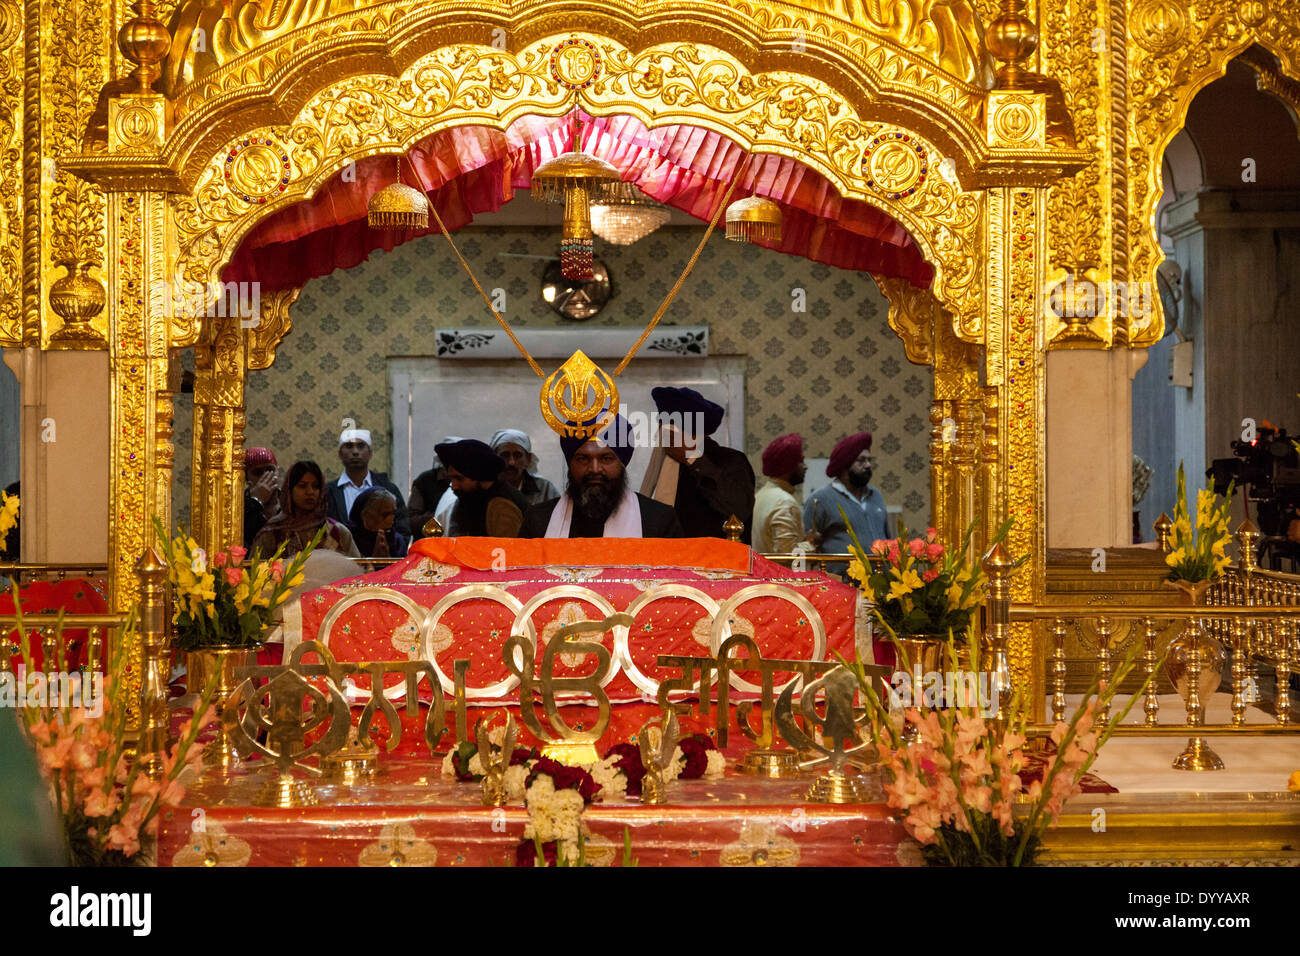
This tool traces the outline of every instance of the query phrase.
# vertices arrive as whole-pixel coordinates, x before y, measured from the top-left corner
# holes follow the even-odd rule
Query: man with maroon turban
[[[806,472],[802,438],[797,432],[774,439],[762,452],[762,472],[769,480],[757,493],[754,506],[753,549],[762,553],[791,553],[800,542],[805,540],[800,503],[795,491],[803,482]]]
[[[266,523],[279,512],[280,488],[280,475],[275,456],[267,447],[250,447],[245,450],[245,468],[246,482],[244,502],[244,521],[243,532],[245,549],[251,549],[253,539]]]
[[[841,510],[863,547],[869,549],[873,541],[890,537],[886,505],[879,490],[870,484],[872,468],[869,452],[873,440],[870,432],[860,432],[844,438],[835,445],[826,468],[826,474],[833,479],[831,484],[815,491],[805,503],[803,515],[805,528],[821,537],[822,553],[846,553],[852,543]]]

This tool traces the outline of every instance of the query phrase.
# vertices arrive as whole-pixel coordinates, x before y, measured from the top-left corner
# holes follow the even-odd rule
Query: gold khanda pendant
[[[542,416],[551,429],[563,437],[587,438],[604,430],[612,423],[617,413],[619,394],[615,381],[579,349],[544,382],[540,394],[540,408]]]

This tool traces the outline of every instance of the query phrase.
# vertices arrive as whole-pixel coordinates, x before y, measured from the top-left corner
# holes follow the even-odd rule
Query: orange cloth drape
[[[482,570],[556,566],[563,567],[658,567],[747,572],[751,570],[752,553],[749,547],[740,543],[711,538],[659,539],[604,538],[578,539],[524,539],[481,537],[422,538],[411,545],[408,555],[422,555],[441,563]]]

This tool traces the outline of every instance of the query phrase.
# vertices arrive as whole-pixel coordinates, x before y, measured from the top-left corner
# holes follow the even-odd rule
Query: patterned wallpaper
[[[924,527],[928,519],[928,404],[931,392],[931,369],[908,363],[900,339],[886,324],[887,304],[870,277],[724,239],[720,231],[713,236],[662,322],[711,326],[711,355],[746,355],[746,448],[762,483],[759,453],[772,438],[792,430],[803,433],[807,457],[826,457],[840,436],[862,429],[873,431],[877,471],[873,480],[890,504],[901,504],[908,527]],[[389,461],[390,409],[386,370],[389,357],[432,355],[434,328],[494,323],[442,236],[428,236],[372,257],[362,265],[309,282],[291,311],[293,326],[269,371],[251,373],[247,393],[247,443],[272,447],[283,467],[299,458],[314,458],[328,475],[338,475],[337,436],[342,418],[350,417],[375,434],[374,469],[386,470]],[[559,232],[555,227],[488,227],[458,232],[457,243],[486,290],[505,289],[507,321],[520,326],[546,327],[567,324],[539,298],[542,260],[498,255],[554,256]],[[665,228],[627,248],[598,242],[597,252],[612,273],[613,298],[589,325],[643,327],[680,274],[700,237],[697,229]],[[176,401],[176,516],[188,521],[192,408],[189,394]],[[803,289],[805,311],[795,312],[795,289]]]

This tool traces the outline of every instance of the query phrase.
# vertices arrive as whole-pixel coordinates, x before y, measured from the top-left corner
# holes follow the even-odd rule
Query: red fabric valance
[[[442,131],[415,145],[401,162],[402,182],[425,188],[447,227],[453,231],[470,222],[476,214],[500,209],[517,188],[528,188],[536,166],[571,147],[575,122],[582,122],[582,148],[618,167],[623,176],[655,199],[707,221],[749,155],[736,143],[714,132],[686,125],[649,129],[630,116],[595,118],[571,114],[564,117],[523,117],[505,132],[474,126]],[[272,215],[248,234],[223,274],[223,281],[259,281],[266,292],[301,286],[308,280],[364,262],[375,249],[389,250],[413,238],[438,232],[434,219],[425,230],[371,230],[366,221],[368,197],[396,179],[398,163],[394,156],[377,156],[356,163],[354,182],[336,176],[312,197]],[[905,279],[922,288],[929,286],[934,272],[907,231],[889,215],[863,202],[843,199],[826,178],[793,159],[769,154],[754,154],[731,200],[753,194],[769,197],[783,206],[782,242],[765,246],[839,267]]]

